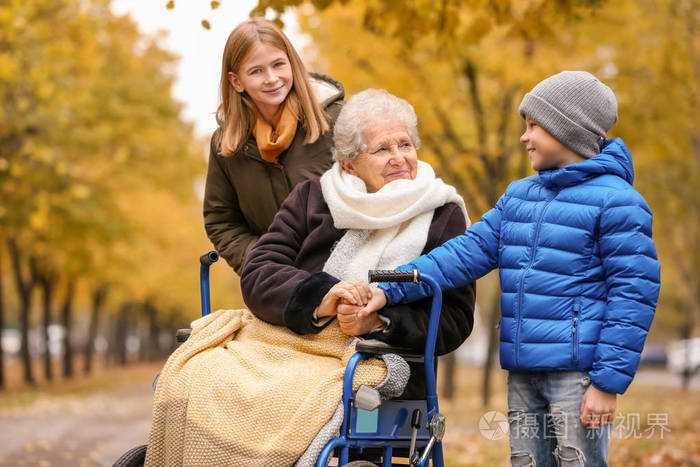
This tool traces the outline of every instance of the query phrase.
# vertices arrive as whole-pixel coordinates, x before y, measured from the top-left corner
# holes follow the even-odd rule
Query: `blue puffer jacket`
[[[462,235],[449,241],[400,269],[416,268],[436,279],[443,289],[464,285],[500,267],[501,297],[500,359],[502,367],[509,370],[588,370],[593,384],[600,390],[610,393],[623,393],[633,379],[648,330],[652,321],[659,292],[660,270],[652,237],[652,214],[643,197],[632,187],[633,168],[630,154],[622,139],[606,140],[601,154],[590,159],[513,182],[495,206]],[[381,284],[390,304],[413,301],[428,294],[426,285],[403,284]]]

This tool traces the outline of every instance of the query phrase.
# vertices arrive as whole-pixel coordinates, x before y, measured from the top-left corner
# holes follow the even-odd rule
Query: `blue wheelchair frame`
[[[330,440],[322,450],[317,460],[316,467],[325,467],[335,451],[339,467],[349,462],[350,448],[359,453],[368,448],[381,448],[382,467],[391,467],[394,449],[415,447],[413,459],[409,459],[410,465],[423,467],[428,466],[431,458],[433,466],[442,467],[444,463],[441,439],[444,431],[444,418],[439,412],[436,384],[434,354],[442,301],[441,289],[432,278],[417,271],[379,271],[385,279],[370,279],[371,282],[409,281],[423,281],[430,287],[433,297],[426,343],[423,355],[417,360],[415,354],[408,357],[424,363],[426,388],[426,400],[387,400],[371,412],[355,406],[352,389],[355,370],[359,362],[382,353],[394,352],[385,347],[379,352],[359,350],[349,360],[344,374],[342,403],[345,409],[339,436]],[[209,267],[220,258],[216,251],[212,251],[200,256],[200,284],[202,317],[210,313]],[[438,425],[439,436],[434,436],[434,425]],[[427,423],[420,423],[423,413]],[[421,414],[416,421],[416,410]],[[423,456],[419,455],[419,449],[423,449]]]

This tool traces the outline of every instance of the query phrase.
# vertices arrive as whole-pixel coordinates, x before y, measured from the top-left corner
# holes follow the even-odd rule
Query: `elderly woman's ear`
[[[344,171],[352,175],[358,176],[358,175],[357,171],[356,171],[353,163],[348,161],[341,161],[340,163]]]

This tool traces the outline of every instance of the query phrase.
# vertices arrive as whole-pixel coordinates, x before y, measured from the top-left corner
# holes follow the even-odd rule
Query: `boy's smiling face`
[[[525,145],[528,152],[533,170],[538,171],[560,168],[574,163],[584,161],[585,158],[576,154],[572,150],[565,146],[532,119],[527,115],[525,119],[526,126],[525,131],[519,140]]]

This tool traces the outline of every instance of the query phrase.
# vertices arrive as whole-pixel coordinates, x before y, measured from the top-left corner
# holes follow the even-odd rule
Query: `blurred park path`
[[[111,466],[118,457],[130,448],[146,443],[151,421],[152,380],[160,367],[159,362],[128,368],[107,370],[81,387],[57,387],[7,393],[0,398],[0,466],[81,467]],[[638,416],[637,436],[629,436],[624,430],[616,429],[609,460],[612,466],[673,466],[700,465],[700,452],[697,448],[700,430],[700,378],[694,378],[687,393],[680,390],[675,375],[662,370],[642,368],[630,389],[619,401],[618,412],[623,425]],[[481,375],[479,368],[459,364],[457,368],[456,392],[454,400],[441,399],[440,406],[449,423],[443,443],[448,464],[457,467],[476,467],[508,464],[507,432],[484,431],[484,422],[496,422],[489,415],[507,414],[504,370],[494,370],[491,403],[486,407],[482,407],[480,391]],[[650,416],[658,417],[664,415],[664,432],[654,431],[648,422]]]
[[[649,369],[641,368],[635,376],[634,384],[638,385],[662,387],[673,388],[677,389],[682,387],[682,379],[680,375],[664,369]],[[692,391],[700,391],[700,374],[696,374],[689,379],[688,389]]]
[[[151,421],[151,407],[153,395],[151,384],[154,375],[147,377],[142,376],[127,383],[121,383],[117,388],[87,395],[83,394],[55,397],[45,395],[30,405],[7,409],[0,409],[0,466],[90,467],[95,466],[111,466],[118,457],[132,447],[146,443]]]

